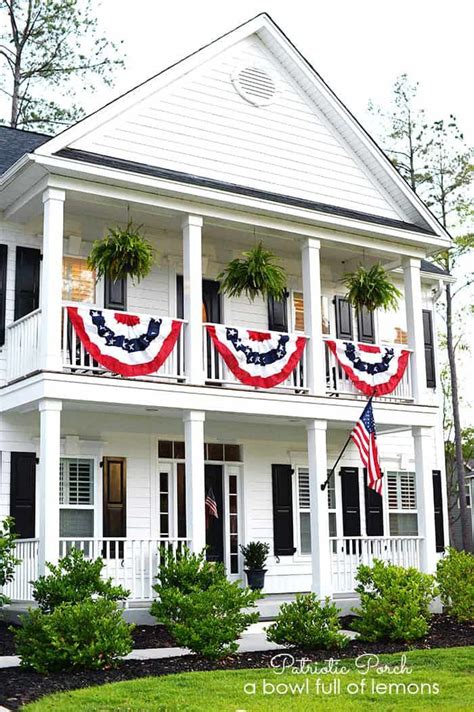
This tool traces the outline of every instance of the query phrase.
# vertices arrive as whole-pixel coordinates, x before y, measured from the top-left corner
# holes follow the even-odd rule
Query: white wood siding
[[[369,175],[361,161],[328,123],[315,104],[254,34],[94,131],[70,144],[75,148],[185,172],[282,194],[303,198],[393,218],[401,218],[402,214],[385,192]],[[278,92],[273,102],[267,106],[257,107],[249,103],[238,94],[230,79],[236,69],[257,64],[268,71],[277,86]]]

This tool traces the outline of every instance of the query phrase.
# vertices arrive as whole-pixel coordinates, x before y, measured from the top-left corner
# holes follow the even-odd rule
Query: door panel
[[[10,504],[10,514],[15,520],[15,530],[19,538],[35,538],[35,501],[36,479],[36,453],[26,452],[11,452],[11,461]],[[59,478],[59,471],[56,476]]]
[[[119,311],[126,311],[127,307],[127,278],[114,281],[107,277],[105,277],[104,284],[104,308],[109,309],[113,309]]]
[[[365,510],[366,514],[366,530],[367,536],[383,536],[384,531],[383,526],[383,497],[367,485],[367,471],[365,467],[364,469]]]
[[[106,538],[121,538],[126,537],[126,458],[120,457],[105,457],[103,463],[103,536]],[[117,553],[113,544],[110,548],[110,558],[118,557],[123,559],[123,542],[120,541]],[[108,548],[106,552],[108,555]]]
[[[347,299],[340,296],[335,296],[334,302],[335,308],[336,338],[341,339],[353,340],[353,328],[352,309]]]
[[[16,320],[38,309],[39,305],[40,279],[40,263],[41,255],[40,250],[18,246],[16,249],[15,294],[14,319]]]
[[[224,533],[223,527],[224,521],[223,494],[223,467],[220,465],[215,465],[205,464],[205,486],[204,499],[211,489],[213,492],[217,507],[218,518],[206,514],[206,544],[207,548],[206,555],[207,560],[212,561],[224,561],[224,541],[223,537]]]
[[[375,342],[375,333],[374,314],[364,307],[358,311],[357,314],[358,338],[358,342],[374,344]]]
[[[361,532],[360,523],[360,506],[359,491],[358,468],[346,467],[340,470],[341,479],[342,495],[343,525],[343,533],[345,537],[351,537],[360,536]]]
[[[292,477],[293,475],[293,470],[291,466],[286,464],[272,464],[273,518],[274,550],[275,556],[284,556],[295,554],[293,527]]]
[[[282,300],[275,300],[272,296],[268,300],[268,327],[270,331],[274,331],[284,333],[288,333],[288,294],[285,294]]]

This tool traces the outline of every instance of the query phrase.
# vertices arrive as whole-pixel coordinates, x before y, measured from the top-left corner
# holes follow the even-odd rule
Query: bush
[[[256,600],[260,599],[260,594],[247,588],[241,588],[238,582],[228,582],[223,564],[205,561],[205,550],[199,554],[192,553],[186,548],[175,554],[170,550],[162,548],[160,568],[157,576],[158,582],[154,587],[159,599],[153,602],[150,610],[159,622],[163,623],[179,645],[212,659],[218,659],[234,652],[237,648],[236,640],[247,627],[258,620],[258,613],[242,610],[254,607]]]
[[[435,595],[434,577],[412,568],[406,569],[375,559],[373,566],[361,565],[358,569],[356,578],[359,583],[355,590],[360,596],[361,609],[353,609],[360,617],[354,621],[352,627],[361,634],[362,640],[375,641],[382,639],[410,641],[423,637],[428,632],[430,615],[429,606]]]
[[[15,541],[17,537],[13,530],[14,520],[10,517],[6,517],[0,524],[0,608],[10,600],[1,592],[1,588],[12,581],[13,581],[16,567],[21,561],[15,556]]]
[[[276,622],[267,629],[267,637],[270,641],[287,646],[295,646],[310,650],[319,648],[328,649],[345,647],[350,639],[340,631],[338,608],[328,597],[322,603],[314,593],[304,595],[299,593],[294,602],[282,604]]]
[[[247,588],[241,588],[238,582],[230,582],[225,578],[203,590],[196,589],[186,595],[177,588],[161,589],[161,600],[154,603],[154,613],[165,625],[178,644],[211,659],[220,659],[237,651],[237,640],[241,634],[249,625],[258,621],[259,613],[242,610],[253,607],[260,594]]]
[[[81,602],[60,604],[49,615],[38,609],[32,609],[21,617],[22,627],[15,629],[16,649],[21,659],[21,665],[43,673],[78,668],[100,669],[112,665],[118,658],[130,652],[133,647],[131,635],[132,626],[124,621],[116,603],[110,600],[100,599],[96,601],[88,600]]]
[[[51,612],[62,603],[77,603],[98,598],[110,601],[119,601],[127,598],[130,592],[119,586],[114,586],[111,579],[102,579],[101,574],[104,564],[103,559],[90,560],[86,559],[83,552],[73,547],[70,552],[55,565],[47,564],[51,573],[46,576],[42,576],[34,583],[33,596],[43,612]]]
[[[437,563],[437,581],[442,602],[446,612],[452,615],[460,621],[474,621],[474,555],[469,553],[449,547],[445,556]]]

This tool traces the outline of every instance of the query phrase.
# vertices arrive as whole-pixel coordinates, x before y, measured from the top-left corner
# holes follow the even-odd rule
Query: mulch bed
[[[213,663],[194,655],[159,660],[131,661],[123,662],[116,668],[105,671],[80,671],[44,675],[18,668],[0,669],[0,703],[12,710],[19,709],[21,705],[51,693],[150,676],[160,676],[179,672],[263,668],[268,667],[275,651],[238,654],[217,663]],[[395,653],[415,648],[420,649],[442,648],[474,645],[474,624],[461,624],[443,615],[434,615],[430,632],[425,638],[412,645],[391,642],[367,643],[353,641],[342,651],[331,651],[317,650],[312,652],[295,650],[288,651],[298,658],[302,657],[315,662],[324,660],[331,656],[338,658],[352,658],[365,653]],[[149,635],[147,630],[142,637]]]

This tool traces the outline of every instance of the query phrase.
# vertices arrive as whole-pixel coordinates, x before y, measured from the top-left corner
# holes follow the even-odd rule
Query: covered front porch
[[[357,452],[350,448],[324,493],[320,487],[343,444],[349,423],[299,419],[268,418],[151,408],[145,412],[123,406],[121,414],[105,406],[95,409],[50,400],[41,402],[38,410],[6,418],[14,430],[22,419],[22,451],[10,451],[10,512],[17,515],[21,539],[17,543],[18,558],[22,560],[13,583],[5,591],[13,601],[32,601],[30,582],[45,571],[45,561],[55,561],[76,546],[89,558],[103,557],[105,574],[131,591],[128,605],[146,607],[152,599],[161,546],[178,550],[185,545],[198,552],[207,546],[209,559],[222,560],[231,579],[246,580],[239,545],[258,540],[271,544],[264,593],[277,597],[314,589],[319,595],[352,596],[358,565],[379,558],[401,565],[433,570],[436,560],[431,472],[437,445],[433,429],[416,427],[399,433],[385,425],[379,435],[385,479],[383,497],[376,503],[368,492]],[[206,517],[205,498],[210,488],[217,504],[218,518]],[[27,500],[32,481],[35,487],[33,502]]]

